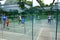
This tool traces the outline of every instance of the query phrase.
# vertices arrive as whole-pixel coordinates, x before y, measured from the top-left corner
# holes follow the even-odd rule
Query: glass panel
[[[9,19],[9,25],[7,25],[8,24],[8,22],[7,22],[8,20],[6,21],[6,23],[5,23],[5,27],[4,27],[4,24],[2,23],[0,24],[0,38],[2,38],[2,39],[6,39],[6,40],[17,40],[18,39],[18,40],[32,40],[32,21],[31,18],[30,18],[31,16],[30,15],[29,16],[21,16],[21,20],[18,19],[18,16],[17,17],[11,17],[11,16],[7,18]],[[20,17],[20,14],[19,17]],[[27,14],[28,15],[28,14]],[[11,18],[10,17],[11,17]]]
[[[60,40],[60,14],[58,12],[58,24],[57,35],[57,40]]]
[[[18,7],[18,4],[14,4],[16,3],[16,0],[15,1],[13,0],[8,0],[10,1],[7,0],[6,3],[8,5],[4,5],[4,6],[3,10],[6,10],[4,11],[2,11],[1,15],[2,13],[3,17],[2,15],[0,18],[0,40],[32,40],[32,14],[29,14],[31,13],[27,11],[27,12],[26,14],[25,10],[29,10],[27,9],[31,7],[29,6],[30,5],[33,3],[31,1],[31,4],[30,2],[28,6],[28,3],[26,6],[29,7],[27,8],[21,9],[23,8]],[[15,11],[15,8],[18,9],[19,12],[18,13],[16,9]],[[7,17],[5,21],[5,19],[5,15]],[[4,20],[2,20],[2,17],[4,18]],[[10,6],[8,6],[9,4]],[[25,0],[23,0],[23,1],[24,1]],[[17,0],[17,2],[18,2],[18,1]],[[10,4],[10,2],[11,2],[11,3]],[[13,6],[11,6],[11,5],[12,5]],[[0,11],[1,12],[1,9]]]
[[[55,17],[55,13],[51,14],[48,12],[48,14],[44,12],[39,11],[35,14],[34,15],[34,25],[33,30],[34,28],[33,32],[34,40],[55,40],[55,36],[56,24]],[[51,19],[51,23],[48,17],[49,16],[50,16],[54,19]],[[37,11],[37,10],[36,9],[36,11]]]
[[[20,5],[17,0],[17,3],[16,0],[14,1],[11,0],[10,2],[11,2],[10,4],[8,0],[6,4],[7,4],[11,5],[9,7],[8,5],[3,7],[3,11],[1,8],[0,10],[1,14],[0,15],[0,40],[60,40],[60,26],[59,28],[60,24],[60,17],[59,19],[60,15],[59,12],[58,14],[59,10],[57,10],[57,4],[59,3],[57,3],[53,5],[52,6],[52,2],[50,5],[43,5],[45,4],[41,1],[43,0],[39,1],[41,0],[37,0],[38,4],[37,2],[38,5],[40,4],[40,6],[36,6],[34,8],[31,1],[22,0],[25,2],[22,4],[21,5],[19,9],[18,4],[19,4]],[[19,10],[18,11],[16,10],[15,9],[15,8]],[[26,4],[26,5],[22,5],[24,4]],[[17,4],[15,4],[16,2]],[[12,5],[14,6],[11,6]]]

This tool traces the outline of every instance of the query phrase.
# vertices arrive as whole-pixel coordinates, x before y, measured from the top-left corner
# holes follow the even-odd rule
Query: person
[[[21,23],[21,16],[18,16],[19,23]]]
[[[25,20],[23,16],[21,21],[22,23],[22,28],[24,26]]]
[[[3,15],[2,16],[3,28],[5,28],[6,19],[7,19],[6,15],[5,14]]]
[[[8,28],[9,22],[8,17],[6,21],[6,25]]]
[[[51,23],[51,20],[52,16],[50,15],[48,15],[48,23]]]
[[[7,17],[6,21],[6,25],[8,30],[9,30],[8,25],[9,27],[9,21]]]

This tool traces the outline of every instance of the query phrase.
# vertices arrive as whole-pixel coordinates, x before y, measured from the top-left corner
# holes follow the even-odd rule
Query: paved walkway
[[[55,31],[54,33],[51,29],[47,28],[44,28],[40,34],[37,40],[55,40]],[[60,33],[58,33],[58,40],[60,40]]]
[[[51,30],[50,30],[46,28],[47,29],[44,28],[40,34],[38,40],[52,40],[52,39],[51,32],[52,34]]]

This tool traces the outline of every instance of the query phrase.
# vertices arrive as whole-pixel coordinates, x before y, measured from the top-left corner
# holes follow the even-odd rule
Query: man
[[[21,23],[21,16],[18,16],[19,23]]]
[[[24,26],[25,22],[25,20],[23,16],[21,21],[22,23],[22,28]]]
[[[5,25],[7,17],[4,15],[6,14],[2,15],[2,16],[3,28],[5,28]]]
[[[48,15],[48,23],[51,23],[52,16],[50,15]]]

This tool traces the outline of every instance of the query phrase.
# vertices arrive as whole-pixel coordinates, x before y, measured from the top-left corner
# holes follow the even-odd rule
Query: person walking
[[[52,16],[50,15],[48,15],[48,23],[52,24],[51,23]]]
[[[6,19],[7,19],[6,15],[5,14],[3,15],[2,16],[3,28],[5,28]]]
[[[8,25],[9,27],[9,19],[7,17],[6,22],[6,27],[9,31]]]
[[[19,23],[21,23],[21,19],[22,21],[21,17],[22,16],[18,16]]]
[[[9,21],[7,17],[6,21],[6,25],[8,28],[9,24]]]
[[[24,26],[25,22],[25,20],[23,16],[21,21],[22,23],[22,28]]]

